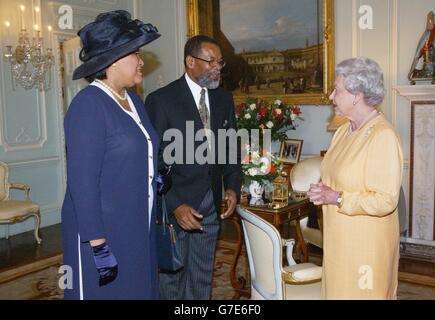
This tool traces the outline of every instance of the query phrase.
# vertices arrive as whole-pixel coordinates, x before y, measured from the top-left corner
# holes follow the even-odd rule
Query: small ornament
[[[288,181],[286,177],[284,176],[278,176],[273,182],[273,193],[272,198],[273,202],[281,202],[288,203],[288,193],[289,195],[288,188]]]

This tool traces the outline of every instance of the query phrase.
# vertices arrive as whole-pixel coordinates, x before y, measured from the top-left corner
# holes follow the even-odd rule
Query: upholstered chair
[[[323,157],[313,157],[302,160],[293,167],[290,173],[290,180],[293,191],[292,192],[296,197],[303,198],[307,198],[306,194],[310,187],[310,184],[318,183],[320,180],[320,168]],[[322,220],[322,213],[321,208],[316,208],[317,218],[317,223],[320,228],[315,228],[309,225],[309,218],[307,217],[300,220],[300,226],[305,242],[309,243],[323,249]]]
[[[286,240],[282,239],[280,234],[276,228],[271,224],[243,207],[238,206],[237,211],[241,219],[244,232],[244,236],[250,271],[251,287],[251,299],[256,300],[315,300],[320,299],[320,284],[322,268],[311,263],[306,263],[296,264],[292,256],[292,249],[295,242],[293,239]],[[288,266],[283,266],[283,246],[287,247]]]
[[[40,209],[39,205],[31,201],[29,196],[30,188],[28,185],[21,183],[9,183],[8,178],[9,175],[8,166],[4,163],[0,161],[0,224],[11,224],[20,222],[32,216],[35,216],[35,228],[34,233],[37,244],[40,244],[42,240],[39,236],[40,218]],[[24,191],[26,195],[26,200],[13,200],[9,199],[9,189],[18,189]],[[9,236],[9,226],[7,226],[6,240]]]

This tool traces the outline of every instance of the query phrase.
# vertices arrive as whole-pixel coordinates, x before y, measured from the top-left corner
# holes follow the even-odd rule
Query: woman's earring
[[[112,66],[115,67],[116,67],[116,63],[113,63]]]
[[[353,101],[353,105],[355,106],[357,104],[356,101]]]

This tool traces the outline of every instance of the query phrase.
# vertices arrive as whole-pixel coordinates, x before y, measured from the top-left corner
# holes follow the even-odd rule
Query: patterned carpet
[[[48,259],[10,270],[0,273],[0,300],[57,300],[63,298],[63,293],[58,284],[60,275],[58,271],[62,263],[62,254]],[[213,279],[212,299],[220,300],[231,299],[234,293],[230,280],[230,264],[234,248],[234,243],[219,240]],[[249,274],[247,266],[247,260],[245,254],[239,259],[238,270],[238,274],[248,278]]]
[[[62,260],[62,255],[57,255],[43,260],[37,261],[27,265],[4,271],[0,273],[0,300],[58,300],[63,298],[63,293],[58,285],[59,275],[58,270]],[[234,248],[234,243],[226,241],[219,240],[213,279],[213,284],[212,299],[217,300],[224,300],[231,299],[234,293],[230,280],[230,265]],[[398,296],[399,300],[405,300],[426,299],[435,300],[435,287],[424,286],[401,281],[400,280]],[[242,255],[239,260],[237,271],[237,276],[242,276],[249,281],[249,273],[246,255]]]

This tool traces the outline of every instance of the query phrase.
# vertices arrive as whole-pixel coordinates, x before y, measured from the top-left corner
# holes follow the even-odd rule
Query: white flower
[[[260,157],[258,151],[255,151],[251,152],[251,161],[253,164],[257,164],[260,163]]]
[[[268,158],[266,157],[262,157],[261,160],[261,169],[260,169],[262,173],[267,174],[269,170],[270,164],[270,162]]]
[[[274,125],[272,121],[268,121],[266,124],[266,125],[270,130]]]
[[[281,105],[282,103],[282,101],[278,99],[279,100],[275,100],[274,104],[277,105]]]
[[[255,110],[256,108],[256,104],[252,104],[248,107],[252,110]]]
[[[291,120],[294,121],[297,117],[297,115],[293,113],[291,115]]]
[[[275,109],[276,114],[279,115],[283,112],[282,111],[280,108],[276,108],[278,109]]]
[[[248,113],[246,114],[245,115],[245,119],[251,119],[251,115]]]
[[[258,169],[256,168],[251,168],[248,170],[248,174],[251,176],[256,176],[258,173]]]

